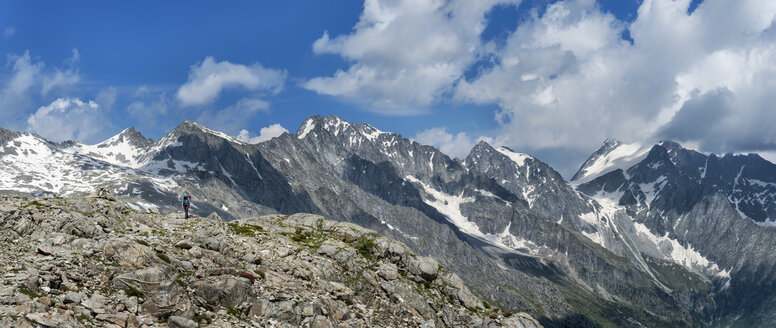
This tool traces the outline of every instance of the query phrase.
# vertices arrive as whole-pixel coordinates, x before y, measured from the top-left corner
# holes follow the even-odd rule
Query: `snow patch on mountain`
[[[302,131],[297,134],[297,139],[302,139],[306,137],[315,127],[315,123],[314,123],[313,119],[307,119],[304,124],[304,127],[300,130]]]
[[[538,255],[539,251],[542,248],[531,241],[515,236],[509,232],[511,226],[510,222],[505,228],[503,232],[498,234],[485,234],[484,238],[493,244],[506,249],[522,251],[532,255]]]
[[[129,167],[117,165],[76,152],[68,151],[61,151],[52,144],[35,135],[29,134],[23,134],[9,142],[1,149],[0,164],[3,168],[0,172],[0,189],[24,192],[38,192],[42,191],[69,194],[80,192],[92,192],[99,186],[114,184],[118,181],[127,180],[146,180],[157,188],[169,190],[178,186],[173,180],[160,177],[150,176]]]
[[[351,126],[350,123],[338,118],[331,118],[333,119],[328,119],[324,125],[324,128],[327,130],[332,131],[335,136],[337,136]]]
[[[646,197],[645,201],[648,207],[656,197],[667,180],[667,176],[661,176],[652,182],[640,184],[639,187]]]
[[[460,195],[451,195],[435,189],[412,176],[405,176],[406,180],[421,186],[423,190],[429,197],[423,197],[424,202],[435,209],[440,213],[446,216],[448,220],[459,228],[463,232],[476,237],[485,238],[485,234],[482,233],[477,225],[462,214],[460,208],[461,204],[475,202],[475,197],[464,197],[462,192]]]
[[[707,270],[713,272],[718,273],[722,271],[717,265],[706,258],[694,249],[691,245],[683,246],[676,240],[669,237],[667,233],[663,236],[658,236],[653,233],[643,223],[634,222],[634,226],[639,235],[649,240],[659,247],[672,261],[697,272],[700,268],[702,272]]]
[[[525,165],[525,161],[532,158],[531,156],[523,153],[517,153],[506,147],[500,147],[495,150],[504,155],[514,162],[519,168]]]
[[[585,163],[574,181],[575,186],[592,180],[597,177],[618,169],[623,169],[623,171],[644,159],[651,149],[651,145],[647,145],[640,143],[622,144],[624,143],[616,143],[614,147],[607,152],[590,159]]]
[[[199,171],[213,173],[212,171],[208,171],[202,167],[202,163],[198,163],[180,160],[166,159],[168,160],[154,160],[147,162],[144,166],[140,168],[143,171],[157,175],[162,174],[166,172],[170,172],[182,174],[191,171]]]
[[[138,202],[127,202],[127,205],[136,210],[148,213],[154,212],[158,212],[158,206],[157,206],[153,204],[141,201],[136,201]]]
[[[64,149],[62,151],[78,154],[86,155],[115,165],[136,168],[140,167],[140,158],[147,150],[132,144],[124,135],[130,129],[126,129],[119,134],[112,137],[104,141],[94,145],[87,145],[78,143],[71,147]]]
[[[369,125],[365,124],[363,124],[363,125],[359,130],[360,133],[371,142],[373,142],[381,135],[385,133]]]
[[[595,218],[589,215],[583,215],[582,220],[598,227],[598,232],[593,234],[582,232],[585,236],[604,247],[608,247],[601,232],[608,228],[614,235],[618,235],[625,240],[625,244],[637,257],[645,270],[650,270],[648,266],[640,260],[641,254],[648,250],[656,250],[667,260],[683,266],[691,271],[703,274],[721,275],[723,271],[717,264],[709,260],[697,251],[689,244],[685,246],[675,239],[671,238],[667,233],[661,237],[655,234],[645,225],[636,221],[626,212],[624,207],[617,204],[624,193],[620,191],[612,193],[601,191],[592,197],[600,206],[600,211]],[[621,229],[614,223],[613,219],[616,214],[623,215],[631,220],[627,225],[632,225],[636,234],[631,234],[628,228]],[[664,176],[642,188],[649,190],[648,199],[650,203],[653,199],[656,186],[660,186],[665,180]],[[601,215],[607,217],[609,225],[600,220]]]

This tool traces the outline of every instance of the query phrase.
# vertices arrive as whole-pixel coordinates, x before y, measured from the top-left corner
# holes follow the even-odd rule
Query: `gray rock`
[[[410,273],[417,275],[429,281],[434,280],[437,276],[439,265],[434,259],[428,257],[418,256],[409,259],[409,263],[407,264],[407,268]]]
[[[378,268],[378,275],[383,278],[387,280],[393,280],[397,279],[399,275],[398,270],[396,265],[391,263],[382,263]]]
[[[251,289],[250,283],[232,276],[223,275],[219,276],[209,277],[203,280],[196,281],[193,285],[195,289],[195,294],[203,299],[208,303],[218,305],[224,307],[231,307],[235,308],[241,305],[245,301],[249,294]]]
[[[107,312],[107,307],[108,299],[99,294],[94,293],[87,299],[81,303],[81,305],[95,314],[103,314]]]
[[[64,303],[66,304],[71,303],[80,304],[82,299],[82,297],[79,293],[72,291],[68,291],[65,295],[64,299]]]
[[[168,319],[168,326],[171,328],[197,328],[198,324],[194,321],[183,317],[177,316],[170,316]]]

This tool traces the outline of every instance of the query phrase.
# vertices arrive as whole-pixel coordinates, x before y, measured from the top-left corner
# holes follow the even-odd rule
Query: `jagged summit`
[[[315,115],[308,118],[303,122],[295,134],[298,139],[303,139],[310,133],[316,131],[326,131],[334,135],[335,137],[341,134],[357,132],[369,141],[374,141],[381,135],[385,133],[365,123],[351,123],[334,115],[330,115],[325,117],[319,115]]]
[[[96,145],[99,148],[106,148],[114,146],[119,144],[126,143],[137,148],[145,149],[151,146],[155,143],[153,139],[147,138],[144,136],[133,127],[129,127],[118,134]]]

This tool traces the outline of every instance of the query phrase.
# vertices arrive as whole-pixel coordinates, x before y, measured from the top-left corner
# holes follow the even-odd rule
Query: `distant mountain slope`
[[[0,190],[34,193],[87,193],[98,187],[141,199],[131,205],[140,210],[157,208],[165,214],[177,209],[179,195],[185,190],[194,194],[194,213],[216,213],[228,219],[266,214],[306,212],[355,223],[402,241],[419,254],[432,257],[461,276],[483,300],[509,309],[529,311],[547,326],[703,326],[709,323],[728,323],[736,314],[759,324],[770,323],[772,311],[754,305],[742,295],[770,285],[755,278],[757,264],[771,268],[771,256],[747,257],[758,252],[752,248],[734,249],[738,232],[745,231],[761,245],[774,235],[771,223],[776,175],[772,164],[754,155],[717,157],[692,151],[667,141],[651,147],[609,140],[588,159],[570,184],[548,165],[531,156],[480,142],[463,161],[452,159],[436,149],[361,123],[349,123],[335,116],[313,116],[302,122],[297,132],[252,145],[187,120],[155,143],[130,128],[98,145],[83,145],[76,142],[51,143],[35,135],[0,130],[0,164],[9,169],[0,174]],[[737,230],[718,239],[703,238],[703,233],[725,227]],[[701,215],[708,201],[714,203],[713,222]],[[723,224],[706,228],[698,225],[700,221]],[[731,217],[729,209],[749,218]],[[767,293],[757,300],[771,300]]]
[[[776,236],[773,220],[776,201],[776,166],[755,154],[743,155],[728,154],[721,157],[684,148],[673,142],[661,142],[651,147],[648,153],[630,166],[612,167],[596,176],[586,176],[588,182],[578,183],[577,190],[596,198],[605,197],[630,213],[639,228],[646,233],[672,240],[672,245],[663,242],[658,244],[674,253],[683,246],[687,261],[695,260],[697,264],[714,263],[721,271],[714,276],[725,279],[715,299],[718,304],[714,315],[720,324],[770,325],[776,322],[776,312],[761,306],[776,299],[773,283],[776,278],[773,240]],[[589,161],[597,161],[594,155]],[[583,168],[592,166],[587,162]]]

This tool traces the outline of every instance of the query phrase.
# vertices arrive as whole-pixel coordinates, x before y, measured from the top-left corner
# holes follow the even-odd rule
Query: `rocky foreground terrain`
[[[109,197],[65,198],[52,196],[37,198],[4,194],[0,200],[0,327],[360,327],[541,327],[529,314],[503,312],[478,299],[456,274],[447,271],[430,258],[414,254],[404,244],[353,224],[331,221],[312,214],[273,215],[223,222],[216,214],[184,220],[179,214],[162,215],[134,210],[126,202]]]

